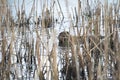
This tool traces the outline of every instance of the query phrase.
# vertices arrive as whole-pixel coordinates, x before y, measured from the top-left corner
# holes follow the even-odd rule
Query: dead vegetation
[[[60,4],[59,0],[51,1],[51,3],[49,6],[47,1],[43,1],[44,3],[40,6],[44,6],[41,10],[41,14],[39,15],[37,14],[37,0],[33,0],[31,11],[27,17],[25,6],[26,8],[25,1],[26,0],[22,0],[22,5],[17,5],[17,7],[15,2],[14,5],[15,9],[16,7],[16,11],[15,18],[13,17],[12,10],[9,6],[6,0],[0,0],[0,14],[0,54],[1,58],[0,65],[0,80],[25,80],[29,79],[40,80],[120,80],[120,68],[119,70],[120,64],[120,40],[119,36],[120,36],[119,30],[120,26],[120,0],[115,0],[117,1],[116,5],[110,4],[106,1],[102,3],[96,2],[94,7],[90,5],[93,5],[89,3],[90,0],[85,1],[86,4],[79,0],[78,1],[78,6],[72,9],[72,14],[69,10],[69,1],[65,0],[67,11],[68,17],[70,24],[69,31],[65,30],[61,32],[55,30],[56,27],[60,26],[59,30],[63,27],[66,22],[64,21],[66,17],[64,15],[64,11],[62,11],[62,4]],[[55,19],[55,10],[59,16]],[[71,29],[73,32],[75,33],[71,33]],[[59,41],[57,44],[57,40]],[[35,15],[32,14],[36,13]]]

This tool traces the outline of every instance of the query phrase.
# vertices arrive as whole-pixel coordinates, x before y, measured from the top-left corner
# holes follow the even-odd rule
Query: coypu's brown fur
[[[63,47],[67,47],[70,46],[70,36],[69,32],[65,31],[63,32],[61,32],[58,37],[59,41],[59,46]]]
[[[64,47],[68,47],[69,46],[70,47],[72,43],[72,42],[76,44],[83,44],[84,43],[84,39],[83,36],[71,36],[69,32],[65,31],[64,31],[60,33],[58,37],[59,41],[59,46]]]

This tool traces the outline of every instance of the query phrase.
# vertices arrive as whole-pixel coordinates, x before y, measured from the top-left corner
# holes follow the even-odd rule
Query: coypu
[[[52,26],[52,22],[53,22],[51,14],[48,8],[47,7],[45,12],[43,12],[42,16],[43,14],[42,21],[42,27],[47,28],[53,27]]]
[[[60,33],[58,37],[59,41],[59,46],[63,47],[67,47],[70,46],[70,33],[66,31],[64,31]]]
[[[73,42],[75,45],[82,44],[84,43],[84,37],[82,36],[74,36],[70,35],[70,33],[66,31],[64,31],[60,33],[58,37],[59,41],[59,46],[64,47],[68,47],[69,46],[70,48]]]
[[[60,33],[58,37],[59,42],[59,46],[64,47],[71,46],[72,45],[72,41],[75,45],[82,44],[86,43],[84,42],[87,41],[89,45],[89,49],[91,49],[97,45],[99,43],[100,43],[98,46],[99,47],[101,48],[99,49],[104,49],[103,41],[101,44],[100,42],[104,37],[105,36],[87,36],[87,39],[86,37],[87,40],[85,40],[85,36],[74,36],[70,35],[70,33],[66,31],[64,31]],[[95,43],[95,44],[94,45],[94,43]],[[100,47],[100,46],[101,46],[102,47]]]

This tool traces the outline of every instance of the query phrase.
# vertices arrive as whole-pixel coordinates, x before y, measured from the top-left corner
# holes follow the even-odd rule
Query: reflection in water
[[[28,80],[26,79],[33,80],[35,77],[35,71],[37,67],[36,60],[35,62],[35,57],[33,56],[32,55],[31,60],[30,62],[25,62],[25,58],[22,58],[22,62],[20,63],[11,64],[10,72],[11,80],[16,80],[14,79],[21,80]]]

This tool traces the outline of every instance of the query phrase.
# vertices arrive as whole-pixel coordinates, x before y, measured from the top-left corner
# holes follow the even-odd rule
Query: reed
[[[120,49],[119,29],[120,23],[120,16],[119,18],[120,12],[120,1],[116,0],[117,2],[115,6],[112,2],[110,5],[108,0],[101,3],[100,4],[101,0],[96,0],[99,2],[95,2],[95,0],[88,0],[84,1],[80,0],[76,1],[77,5],[72,7],[72,12],[69,8],[70,4],[69,0],[62,1],[64,2],[67,14],[65,16],[63,9],[61,2],[59,0],[55,0],[48,2],[48,0],[43,1],[39,0],[33,0],[32,5],[30,9],[30,13],[26,12],[27,11],[26,7],[27,7],[25,0],[22,0],[21,4],[17,4],[21,2],[14,0],[15,15],[12,9],[9,4],[6,0],[0,0],[0,14],[0,51],[1,55],[0,70],[0,79],[7,80],[24,80],[28,79],[41,80],[120,80],[120,53],[119,55]],[[40,13],[38,12],[39,6],[39,1],[41,8]],[[56,13],[60,13],[58,17],[56,17]],[[70,27],[66,30],[66,25]]]

